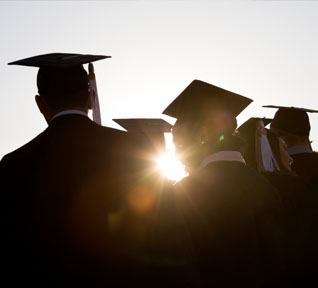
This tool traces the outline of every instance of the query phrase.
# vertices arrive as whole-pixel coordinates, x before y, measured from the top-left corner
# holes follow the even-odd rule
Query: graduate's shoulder
[[[43,143],[46,136],[46,130],[44,130],[44,131],[23,145],[16,149],[11,152],[10,152],[3,156],[0,163],[2,165],[12,161],[17,161],[18,159],[23,160],[21,159],[26,158],[36,151],[38,152],[45,147]]]

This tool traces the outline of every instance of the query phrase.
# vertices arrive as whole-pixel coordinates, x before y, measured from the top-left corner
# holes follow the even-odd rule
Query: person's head
[[[153,161],[155,157],[162,154],[165,150],[166,145],[165,138],[165,133],[170,133],[171,131],[172,125],[166,121],[162,119],[158,118],[133,118],[127,119],[113,119],[114,123],[115,122],[125,129],[126,129],[128,133],[133,134],[140,140],[140,156],[148,160]]]
[[[89,81],[87,73],[83,67],[80,64],[79,66],[63,68],[55,67],[44,67],[39,69],[37,79],[38,94],[35,98],[40,111],[49,122],[52,116],[61,111],[69,109],[74,109],[83,111],[87,113],[89,106]]]
[[[278,135],[278,134],[271,130],[266,130],[267,132],[267,137],[270,144],[271,149],[278,165],[281,172],[286,172],[290,173],[292,172],[291,165],[293,160],[292,159],[289,155],[287,151],[287,145],[283,138]]]
[[[37,104],[41,112],[49,123],[53,115],[61,111],[71,109],[80,110],[87,113],[87,111],[90,107],[89,88],[89,80],[88,75],[82,65],[90,63],[110,57],[111,56],[80,54],[59,53],[50,53],[20,60],[9,63],[8,65],[15,65],[37,67],[39,68],[37,79],[38,94],[35,98]],[[94,72],[92,68],[90,74],[91,78],[94,78]]]
[[[180,157],[187,166],[197,166],[204,156],[213,152],[213,150],[217,147],[219,142],[227,142],[223,140],[234,133],[236,126],[236,119],[226,110],[210,111],[203,109],[198,114],[183,120],[178,119],[175,124],[172,131],[173,139],[176,149],[176,151]]]
[[[236,117],[252,100],[207,83],[195,80],[162,112],[177,119],[172,131],[174,144],[179,158],[186,166],[188,170],[196,168],[207,155],[222,150],[238,150],[236,143],[235,146],[232,137],[237,125],[236,121]]]
[[[309,118],[307,112],[314,113],[318,111],[309,109],[291,107],[273,106],[263,106],[265,107],[274,108],[278,108],[278,111],[276,112],[270,127],[272,131],[280,135],[284,140],[288,148],[295,146],[302,145],[310,147],[310,143],[309,138],[311,128]]]

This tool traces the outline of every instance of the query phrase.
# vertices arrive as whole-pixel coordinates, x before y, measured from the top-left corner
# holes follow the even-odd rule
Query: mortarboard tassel
[[[97,90],[96,79],[94,71],[94,67],[92,63],[89,63],[88,68],[89,72],[88,76],[90,84],[90,98],[93,114],[93,121],[100,125],[101,125],[101,118],[99,102],[98,94]]]
[[[258,128],[257,130],[256,147],[257,159],[258,169],[260,172],[264,172],[268,171],[271,172],[280,171],[279,167],[275,158],[268,140],[266,131],[262,120],[259,120]]]

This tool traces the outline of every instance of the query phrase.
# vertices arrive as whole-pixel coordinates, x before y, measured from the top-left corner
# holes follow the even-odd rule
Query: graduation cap
[[[250,136],[248,135],[254,135],[256,130],[258,127],[260,121],[262,121],[265,127],[270,123],[271,123],[273,119],[267,118],[265,118],[251,117],[238,128],[237,129],[242,136],[242,137],[247,138]]]
[[[81,66],[81,65],[93,62],[107,58],[109,58],[112,56],[94,55],[81,54],[61,53],[51,53],[49,54],[45,54],[27,58],[20,60],[8,63],[8,65],[12,65],[27,66],[36,67],[43,68],[41,67],[62,68],[67,68],[77,66]]]
[[[172,125],[166,121],[162,119],[158,118],[147,119],[139,118],[134,118],[132,119],[113,119],[113,122],[114,121],[129,132],[138,133],[159,133],[161,134],[171,132]]]
[[[300,136],[309,136],[310,128],[311,130],[308,114],[306,113],[318,113],[318,111],[310,109],[293,107],[278,106],[270,105],[266,105],[262,107],[269,108],[274,108],[278,109],[275,115],[271,124],[271,128],[275,128],[284,131]]]
[[[144,144],[152,149],[155,147],[156,150],[164,149],[165,143],[164,133],[168,133],[171,132],[172,125],[166,121],[162,119],[158,118],[152,118],[148,119],[142,118],[135,118],[133,119],[113,119],[115,122],[128,131],[128,133],[133,133],[143,135],[142,139],[146,141],[142,143]]]
[[[162,113],[178,119],[185,119],[195,117],[203,110],[213,113],[213,109],[216,111],[223,108],[230,112],[233,117],[237,117],[253,100],[205,82],[198,80],[193,80],[185,89]]]
[[[101,120],[99,108],[99,104],[94,69],[91,63],[103,59],[109,58],[112,56],[96,55],[73,54],[69,53],[51,53],[32,57],[8,63],[8,65],[16,65],[34,67],[40,68],[37,77],[37,83],[39,94],[48,95],[55,98],[58,97],[63,98],[67,102],[68,95],[81,91],[90,90],[91,98],[91,102],[93,110],[93,120],[101,125]],[[90,74],[88,75],[82,65],[89,63],[89,70]]]

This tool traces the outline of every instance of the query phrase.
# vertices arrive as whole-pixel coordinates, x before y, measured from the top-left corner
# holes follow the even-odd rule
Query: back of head
[[[295,146],[306,146],[311,147],[309,139],[310,129],[311,129],[310,124],[309,118],[307,113],[317,113],[318,110],[308,109],[306,108],[290,107],[271,105],[267,105],[262,107],[278,109],[274,117],[270,127],[275,132],[282,136],[286,142],[288,148]]]
[[[41,96],[45,98],[47,102],[52,108],[57,109],[67,107],[72,107],[76,106],[85,108],[87,104],[89,92],[89,81],[87,73],[81,64],[80,66],[68,67],[40,67],[37,77],[37,81],[38,91]]]
[[[87,105],[89,93],[89,79],[87,73],[83,67],[84,64],[90,64],[93,62],[107,58],[111,56],[98,55],[63,53],[49,53],[35,56],[8,63],[8,65],[15,65],[39,68],[37,79],[38,92],[46,101],[49,106],[54,110],[73,107],[87,109]],[[94,72],[92,68],[92,75]]]
[[[187,162],[194,167],[198,165],[208,154],[223,150],[239,150],[242,143],[238,138],[233,138],[233,134],[237,125],[236,116],[248,106],[253,100],[213,85],[199,80],[194,80],[188,86],[162,113],[178,119],[173,128],[173,139],[175,143],[177,152],[181,155],[182,161],[188,166]]]
[[[284,109],[280,108],[276,113],[271,124],[271,128],[273,128],[293,134],[297,136],[309,136],[310,130],[311,129],[308,115],[307,115],[306,111],[298,109],[287,109],[289,108]]]

